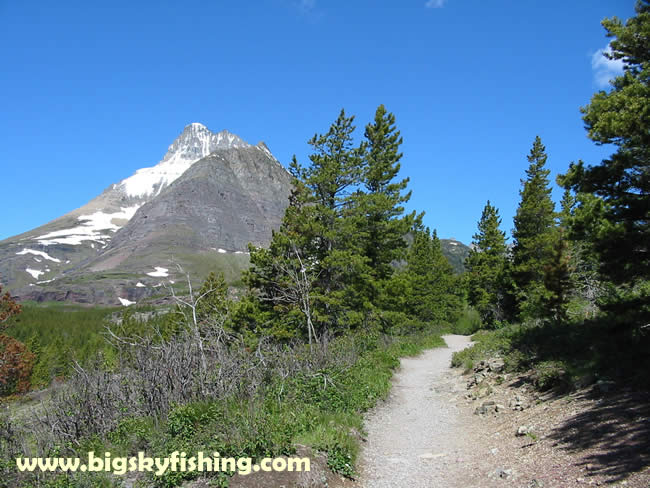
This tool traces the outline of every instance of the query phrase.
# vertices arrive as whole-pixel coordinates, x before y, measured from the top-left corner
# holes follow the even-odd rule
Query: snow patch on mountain
[[[25,248],[21,251],[16,253],[16,255],[24,255],[31,254],[37,256],[39,256],[43,258],[54,262],[58,263],[62,262],[59,259],[51,257],[51,256],[44,252]],[[39,263],[41,261],[35,258]]]
[[[190,159],[185,159],[182,155],[178,154],[172,158],[153,167],[145,168],[139,170],[132,176],[122,181],[117,188],[122,188],[129,197],[141,198],[146,196],[159,194],[162,189],[170,184],[183,174],[196,160]]]
[[[149,276],[154,277],[168,277],[168,270],[167,268],[159,267],[155,267],[155,271],[153,272],[145,273]]]
[[[43,246],[61,244],[77,246],[89,240],[93,249],[96,243],[105,248],[113,233],[121,228],[124,222],[116,223],[115,220],[130,220],[139,207],[159,194],[165,188],[171,184],[190,168],[194,163],[219,149],[253,147],[237,136],[225,130],[215,134],[202,124],[196,122],[186,126],[180,136],[170,145],[166,154],[157,165],[140,169],[133,175],[112,186],[108,191],[120,199],[127,195],[131,200],[132,206],[124,207],[118,212],[109,213],[104,210],[99,210],[89,215],[78,216],[79,225],[68,229],[59,230],[36,237],[36,241]],[[264,143],[260,143],[257,147],[273,160],[277,162]]]
[[[122,305],[127,307],[136,303],[136,302],[126,299],[119,297],[118,298],[118,299]]]
[[[273,155],[264,142],[261,142],[255,147],[260,150],[270,158],[275,161],[277,162],[277,160]]]
[[[77,218],[82,224],[72,228],[56,231],[37,237],[36,240],[42,245],[47,246],[57,244],[79,245],[86,241],[90,241],[97,242],[103,245],[112,237],[105,231],[110,231],[114,232],[120,229],[121,225],[116,224],[113,220],[130,220],[141,205],[135,205],[130,207],[122,208],[119,212],[107,213],[99,211],[89,215],[82,215]]]
[[[38,279],[40,275],[44,274],[46,273],[40,270],[37,270],[29,268],[27,268],[24,270],[34,278],[34,279]]]

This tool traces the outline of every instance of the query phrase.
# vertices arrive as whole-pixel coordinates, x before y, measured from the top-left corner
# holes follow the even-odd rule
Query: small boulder
[[[515,397],[511,399],[509,403],[509,407],[513,410],[522,411],[527,408],[529,407],[529,405],[528,401],[524,398],[518,395],[515,395]]]
[[[496,373],[498,374],[503,372],[505,368],[505,365],[503,360],[499,358],[494,358],[489,360],[488,361],[488,370],[491,372]]]
[[[596,386],[601,393],[607,393],[614,389],[616,384],[612,381],[608,380],[598,380],[596,384]]]
[[[504,469],[498,468],[495,472],[496,477],[503,479],[505,479],[509,478],[512,474],[512,470],[510,469]]]
[[[486,406],[481,405],[474,410],[474,415],[478,415],[481,416],[486,415],[488,414],[488,410]]]
[[[496,405],[494,401],[486,401],[481,404],[481,406],[476,408],[474,412],[475,415],[486,415],[493,412],[496,412]]]
[[[526,426],[520,426],[517,430],[516,435],[519,436],[524,436],[530,433],[531,431],[530,427]]]

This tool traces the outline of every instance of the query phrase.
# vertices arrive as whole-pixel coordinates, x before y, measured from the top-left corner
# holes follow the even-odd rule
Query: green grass
[[[214,252],[212,253],[203,253],[180,255],[178,257],[187,267],[186,271],[195,271],[190,273],[191,276],[195,276],[203,280],[212,272],[218,274],[222,272],[227,283],[232,286],[240,286],[242,271],[249,268],[250,264],[250,257],[246,254],[234,254],[232,253],[222,254]]]
[[[456,323],[451,327],[451,331],[455,334],[466,335],[471,335],[477,332],[481,327],[481,320],[478,312],[470,307],[466,306]]]
[[[461,351],[454,353],[452,357],[452,367],[462,367],[466,370],[472,369],[477,361],[494,357],[503,357],[511,353],[511,335],[514,333],[515,327],[501,329],[494,331],[480,331],[474,334],[471,338],[476,344]],[[516,367],[513,363],[509,365]]]

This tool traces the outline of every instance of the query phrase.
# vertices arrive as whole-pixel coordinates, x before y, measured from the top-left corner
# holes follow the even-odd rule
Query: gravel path
[[[453,472],[461,468],[463,452],[467,450],[468,441],[463,434],[463,427],[454,398],[458,392],[457,383],[451,378],[450,363],[452,353],[469,346],[469,338],[465,336],[449,335],[443,337],[449,347],[429,350],[417,357],[402,360],[400,369],[395,375],[393,388],[389,399],[373,412],[366,423],[368,435],[361,456],[360,476],[356,484],[365,488],[433,488],[441,488],[457,486],[449,480],[459,480]]]

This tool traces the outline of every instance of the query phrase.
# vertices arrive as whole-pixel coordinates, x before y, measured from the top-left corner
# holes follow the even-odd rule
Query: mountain
[[[443,253],[454,269],[455,273],[459,274],[465,271],[465,267],[464,264],[465,260],[469,254],[471,248],[457,240],[452,238],[450,239],[440,239],[442,251]]]
[[[272,229],[278,227],[288,202],[292,178],[264,144],[251,145],[228,131],[213,133],[200,123],[193,123],[186,127],[157,165],[138,170],[135,174],[109,187],[87,204],[43,226],[0,242],[0,282],[21,299],[46,300],[66,300],[84,303],[129,304],[161,292],[162,279],[172,281],[184,278],[178,266],[193,276],[202,277],[212,270],[222,271],[231,279],[236,279],[242,269],[248,265],[247,244],[264,245],[269,242]]]

